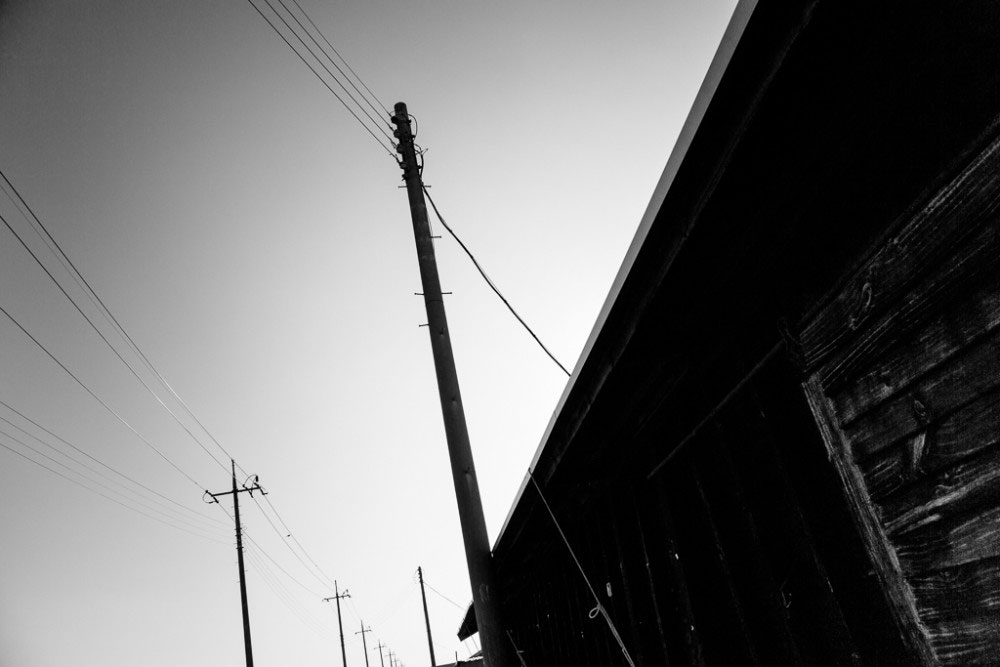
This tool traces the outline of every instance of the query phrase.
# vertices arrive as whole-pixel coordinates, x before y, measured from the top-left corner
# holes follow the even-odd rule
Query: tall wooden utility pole
[[[337,583],[335,579],[335,596],[322,599],[325,603],[335,599],[336,604],[338,623],[342,653],[343,667],[347,667],[346,656],[346,651],[341,617],[340,600],[351,597],[349,593],[346,589],[343,593],[340,593],[337,587]]]
[[[372,631],[370,627],[366,629],[362,619],[361,624],[361,630],[354,634],[361,634],[363,645],[365,657],[365,663],[366,667],[369,667],[369,662],[365,638],[365,634]]]
[[[430,232],[420,170],[417,161],[410,121],[406,105],[401,102],[395,105],[392,121],[397,127],[395,134],[399,141],[397,150],[402,156],[401,164],[410,207],[441,406],[468,566],[478,630],[481,638],[485,667],[511,667],[500,621],[499,604],[494,578],[492,557],[451,344],[432,239]]]
[[[235,473],[235,463],[231,459],[232,471],[232,491],[213,493],[206,491],[206,495],[211,496],[214,502],[219,503],[217,497],[232,494],[234,503],[234,511],[238,561],[239,577],[244,635],[246,663],[247,667],[253,667],[253,662],[251,638],[243,554],[242,537],[238,497],[238,492],[248,492],[252,495],[253,491],[257,490],[264,494],[263,490],[254,475],[254,482],[250,487],[244,486],[238,490]]]
[[[418,566],[418,572],[417,570],[421,591],[422,601],[428,640],[431,663],[431,667],[436,667],[436,662],[435,658],[428,611],[426,601],[426,597],[424,587],[424,582],[422,572],[422,567]]]
[[[388,647],[385,645],[379,639],[377,648],[379,652],[380,656],[380,661],[381,667],[385,667],[384,662],[383,649]]]

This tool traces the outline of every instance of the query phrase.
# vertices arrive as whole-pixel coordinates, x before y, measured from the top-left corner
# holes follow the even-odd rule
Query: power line
[[[320,74],[292,44],[277,27],[261,10],[253,0],[247,0],[274,31],[296,54],[299,58],[331,93],[336,97],[344,107],[395,161],[396,157],[392,149],[385,145],[382,141],[371,129],[330,85]],[[271,10],[280,18],[280,14],[265,0]]]
[[[292,0],[316,31],[323,39],[329,47],[354,76],[361,85],[378,104],[387,116],[393,115],[388,109],[370,89],[363,80],[330,42],[301,6],[297,0]],[[378,113],[379,109],[373,109]],[[369,98],[365,98],[367,102]]]
[[[325,580],[325,585],[329,585],[334,580],[324,572],[299,541],[279,513],[268,496],[264,496],[265,501],[272,511],[280,523],[285,529],[286,533],[290,539],[294,541],[308,561],[311,563],[316,570]]]
[[[280,581],[276,574],[269,569],[265,561],[249,547],[246,551],[248,563],[261,575],[261,579],[284,606],[304,625],[317,634],[329,636],[329,632],[318,619],[311,616],[305,608]]]
[[[367,118],[372,122],[374,126],[388,141],[390,146],[393,145],[393,137],[381,126],[384,124],[392,129],[384,120],[381,124],[378,119],[372,116],[358,101],[323,61],[303,39],[299,33],[285,19],[271,3],[271,0],[263,0],[275,14],[323,69],[330,75],[344,93]],[[295,14],[291,12],[283,0],[278,0],[280,5],[325,56],[350,84],[350,79],[323,49],[321,45],[312,36]],[[376,116],[379,113],[376,108]]]
[[[427,187],[421,183],[421,187],[432,207],[436,216],[443,226],[461,247],[487,284],[501,300],[507,308],[547,355],[568,377],[572,375],[548,349],[512,306],[485,272],[475,257],[469,249],[446,222],[440,213],[429,193]]]
[[[94,323],[70,295],[11,225],[1,213],[0,220],[17,239],[25,249],[56,286],[107,346],[140,383],[188,434],[209,457],[225,470],[225,466],[204,446],[190,430],[139,375]]]
[[[25,414],[4,401],[0,400],[1,405],[50,436],[126,480],[139,487],[173,505],[206,520],[211,521],[220,525],[224,525],[221,521],[202,513],[196,511],[159,492],[140,482],[102,461],[60,436]]]
[[[0,169],[0,175],[6,187],[1,188],[31,226],[106,320],[113,325],[116,332],[138,356],[149,370],[180,404],[188,415],[226,456],[233,458],[152,363],[63,249],[39,217],[6,175]],[[25,249],[105,343],[126,366],[145,388],[199,446],[219,465],[225,468],[204,446],[201,441],[178,417],[137,373],[86,314],[7,220],[0,214],[0,218]],[[41,349],[108,411],[173,467],[201,489],[201,485],[176,465],[91,390],[0,305],[0,310]],[[157,492],[116,470],[50,431],[7,404],[0,401],[4,406],[61,442],[134,484],[203,519],[212,521],[216,520],[196,512]],[[315,562],[297,539],[292,537],[304,554],[322,574]],[[268,504],[283,523],[276,509],[268,498]],[[242,466],[236,466],[245,473]]]
[[[87,486],[81,482],[41,463],[5,444],[0,442],[1,447],[63,479],[72,483],[92,493],[102,497],[129,510],[137,513],[145,517],[203,539],[224,544],[225,542],[187,529],[152,515],[146,513],[141,510],[123,503],[118,500]],[[8,434],[0,432],[8,438],[43,456],[45,456]]]
[[[178,511],[156,499],[144,496],[128,486],[69,454],[33,434],[4,417],[0,415],[0,420],[29,437],[93,474],[97,475],[140,500],[128,498],[129,502],[136,502],[151,511],[157,512],[172,519],[200,529],[209,530],[206,526],[190,523],[191,517],[183,515],[175,516],[141,502],[146,501],[156,504],[160,507],[175,513]],[[83,475],[80,471],[50,457],[4,431],[0,431],[23,446],[68,470],[109,491],[125,498],[121,491],[111,488],[100,482]],[[70,444],[73,449],[82,453],[106,468],[122,475],[102,462]],[[198,518],[204,521],[215,522],[210,518],[196,513],[188,509]],[[213,525],[212,529],[217,529],[219,525]]]
[[[449,598],[438,591],[432,586],[428,583],[427,583],[425,578],[424,585],[429,589],[443,599],[460,610],[464,610],[468,607],[463,607]]]
[[[292,581],[309,594],[318,597],[322,597],[322,594],[317,592],[304,584],[297,578],[292,575],[283,567],[257,542],[244,530],[244,535],[250,543],[254,545],[261,553],[264,556]]]
[[[107,411],[134,434],[138,438],[179,473],[187,479],[201,491],[205,488],[169,458],[131,425],[128,421],[112,408],[74,374],[4,308],[0,305],[0,311],[12,322],[39,348],[78,384]]]
[[[135,499],[126,496],[121,492],[83,474],[79,471],[51,457],[19,439],[0,429],[0,433],[10,440],[86,481],[99,487],[121,499],[117,500],[101,492],[79,483],[77,484],[97,494],[122,506],[137,512],[147,517],[196,535],[207,538],[211,535],[213,540],[218,541],[218,535],[213,533],[211,528],[195,524],[183,519],[165,512]],[[159,517],[149,514],[139,508],[159,514]],[[180,526],[169,522],[177,522]],[[191,531],[203,531],[195,533]]]
[[[299,32],[290,25],[271,3],[271,0],[263,0],[276,15],[317,62],[334,80],[343,91],[386,138],[392,144],[392,137],[381,126],[378,119],[372,116],[368,112],[347,89],[340,80],[322,61],[302,38]],[[306,34],[341,74],[350,83],[349,79],[346,75],[326,53],[301,22],[282,0],[277,1],[286,12]],[[387,127],[392,128],[387,122],[383,121]]]
[[[108,322],[113,324],[117,334],[125,341],[157,379],[161,383],[216,446],[232,461],[233,458],[196,415],[156,368],[142,350],[135,342],[100,296],[75,265],[39,217],[2,170],[0,176],[6,185],[4,192],[20,211],[35,232],[46,244],[49,249]],[[173,418],[179,422],[178,417],[167,408]],[[197,441],[196,437],[188,431],[189,435]]]
[[[283,0],[278,0],[279,3],[300,27],[326,58],[337,70],[341,75],[362,98],[375,113],[376,117],[380,117],[382,112],[385,111],[386,115],[390,115],[386,109],[380,110],[371,103],[368,99],[357,87],[346,73],[340,67],[319,43],[297,17],[288,7]],[[308,15],[297,1],[294,1],[295,5],[307,20],[320,34],[329,46],[338,56],[343,61],[343,57],[332,46],[329,41],[322,34]],[[379,121],[365,110],[358,102],[356,98],[347,91],[345,87],[338,81],[338,83],[347,95],[348,94],[358,107],[362,109],[366,116],[375,123],[377,127],[380,127]],[[392,129],[392,127],[386,119],[381,118],[381,122],[390,129]],[[383,135],[392,143],[392,137],[387,133],[383,131]],[[315,58],[319,61],[312,49],[307,46],[306,47]],[[331,76],[335,76],[331,72],[327,69]],[[271,0],[265,0],[269,5]],[[345,65],[347,65],[346,61],[344,61]]]
[[[52,235],[17,190],[6,176],[0,170],[0,175],[10,189],[16,196],[18,200],[14,200],[10,193],[5,190],[5,194],[16,204],[20,203],[30,213],[30,217],[25,216],[30,222],[33,220],[40,227],[51,242],[50,248],[60,259],[65,260],[63,263],[67,270],[71,270],[71,275],[80,279],[76,282],[82,287],[86,285],[85,291],[88,295],[92,295],[92,301],[96,300],[100,305],[102,313],[114,323],[121,336],[128,341],[130,345],[144,361],[148,367],[160,381],[174,396],[201,428],[224,453],[229,455],[228,451],[224,448],[190,409],[187,405],[173,389],[162,375],[155,368],[138,346],[121,325],[110,310],[72,262]],[[174,418],[211,458],[224,469],[226,468],[204,447],[201,442],[177,417],[139,376],[110,343],[105,336],[101,333],[90,319],[83,312],[78,305],[49,271],[39,259],[31,250],[24,241],[1,214],[0,218],[35,260],[63,293],[71,302],[97,333],[119,358],[132,372],[143,385]],[[66,372],[79,384],[109,411],[163,458],[191,481],[196,484],[198,483],[177,466],[160,451],[133,428],[116,412],[87,387],[84,383],[53,355],[33,336],[11,316],[9,312],[4,309],[0,305],[0,312],[2,312],[22,330],[37,345]],[[274,508],[272,503],[268,500],[269,504],[275,512],[276,516],[279,516]],[[307,552],[303,548],[303,553],[312,561]],[[296,538],[296,542],[302,550],[301,544],[300,544]],[[237,466],[242,470],[242,466]],[[202,485],[198,485],[200,490]],[[320,580],[320,584],[325,584]]]
[[[260,510],[269,525],[282,541],[282,542],[302,565],[321,585],[326,586],[326,582],[325,582],[311,571],[304,561],[287,542],[278,530],[277,527],[265,511],[262,505],[257,500],[255,497],[251,496],[256,505]]]
[[[362,621],[362,617],[357,608],[354,601],[353,597],[347,599],[348,605],[350,608],[352,613],[357,621]]]
[[[251,546],[256,549],[260,556],[262,556],[273,565],[290,580],[311,596],[322,597],[322,595],[305,584],[290,573],[279,563],[249,534],[244,526],[242,532],[246,540],[247,553],[250,553],[249,549]],[[269,500],[268,495],[264,495],[265,500],[268,501],[282,525],[287,529],[287,526],[278,514]],[[223,506],[219,503],[218,506],[232,521],[234,516]],[[275,581],[280,581],[275,574]],[[276,529],[275,525],[271,524],[272,528]],[[308,557],[308,555],[303,549],[303,553]],[[266,563],[262,559],[260,563]]]

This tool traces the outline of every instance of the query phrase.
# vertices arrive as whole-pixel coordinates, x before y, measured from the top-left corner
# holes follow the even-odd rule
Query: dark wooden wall
[[[575,488],[575,500],[557,505],[558,521],[637,665],[998,664],[1000,644],[1000,131],[992,127],[954,175],[897,221],[802,326],[799,345],[769,359],[664,466],[623,467]],[[611,665],[626,664],[602,617],[589,618],[596,604],[548,515],[535,515],[538,537],[528,563],[510,564],[504,574],[511,637],[529,665]]]
[[[1000,167],[996,117],[1000,110],[1000,4],[983,0],[943,3],[799,1],[759,3],[602,329],[540,451],[535,470],[572,547],[637,665],[828,665],[1000,664],[1000,338],[1000,287],[997,207]],[[510,637],[529,667],[627,664],[602,617],[588,618],[596,603],[531,485],[515,506],[495,552]]]
[[[650,479],[600,488],[575,513],[562,511],[557,518],[637,665],[792,665],[909,664],[907,654],[872,569],[872,563],[854,527],[840,483],[829,462],[799,383],[800,371],[782,357],[768,365],[686,449]],[[533,551],[530,568],[511,567],[504,572],[507,616],[512,636],[527,665],[626,665],[617,644],[602,618],[587,618],[595,603],[566,548],[550,524],[548,538]]]
[[[849,493],[858,525],[878,559],[878,573],[892,598],[901,628],[925,664],[963,665],[1000,663],[1000,369],[1000,139],[989,136],[959,174],[920,206],[885,240],[802,332],[803,351],[812,371],[807,388],[830,451]]]

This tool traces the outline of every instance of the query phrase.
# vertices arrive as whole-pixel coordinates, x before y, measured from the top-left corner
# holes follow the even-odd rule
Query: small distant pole
[[[433,645],[431,630],[424,586],[424,582],[422,572],[422,567],[418,566],[417,572],[421,590],[422,601],[428,640],[431,663],[431,667],[436,667],[436,662]]]
[[[383,650],[386,646],[379,639],[377,648],[379,652],[380,658],[381,667],[385,667],[384,663]]]
[[[219,502],[217,497],[232,494],[234,503],[234,515],[237,546],[239,578],[245,647],[246,667],[253,667],[253,660],[246,585],[244,564],[241,525],[238,498],[238,492],[248,492],[252,495],[254,490],[260,491],[263,496],[265,491],[258,485],[257,476],[253,476],[255,482],[249,487],[237,488],[235,472],[235,462],[231,459],[232,473],[232,491],[213,493],[206,490],[205,495],[210,496],[215,504]]]
[[[338,623],[342,653],[343,667],[347,667],[346,656],[346,651],[341,617],[340,602],[341,599],[345,599],[351,597],[347,589],[342,594],[338,591],[336,579],[335,582],[335,596],[331,597],[323,598],[323,602],[328,602],[331,600],[335,600],[336,604]]]
[[[365,638],[365,634],[372,631],[370,627],[366,629],[362,619],[361,626],[361,630],[354,634],[361,634],[365,656],[365,663],[366,667],[369,667],[369,661],[367,652],[367,648]]]

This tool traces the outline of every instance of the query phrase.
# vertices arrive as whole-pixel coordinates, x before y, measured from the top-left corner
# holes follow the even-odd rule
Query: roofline
[[[759,0],[739,0],[710,65],[647,207],[590,334],[531,461],[529,470],[534,470],[576,383],[580,370],[587,361],[628,276],[632,269],[639,252],[685,158],[700,125],[756,7]],[[526,472],[493,547],[495,551],[506,531],[529,482],[529,476]]]

